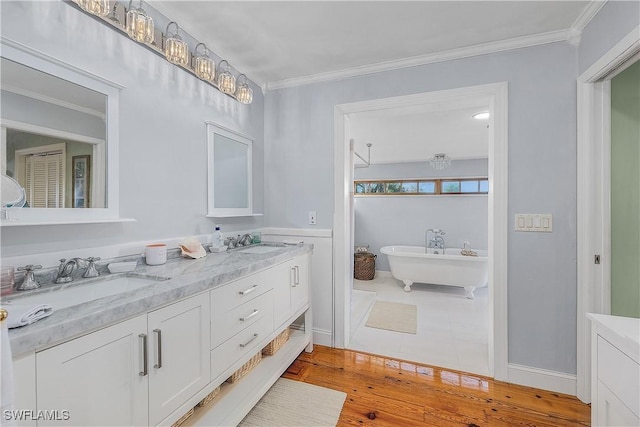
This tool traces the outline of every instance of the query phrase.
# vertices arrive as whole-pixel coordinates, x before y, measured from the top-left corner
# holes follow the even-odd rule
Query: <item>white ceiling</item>
[[[149,3],[165,16],[175,21],[187,32],[260,86],[271,89],[351,76],[513,48],[560,41],[571,41],[604,3],[585,1],[251,1],[154,1]],[[354,114],[349,118],[356,152],[367,159],[366,143],[371,143],[371,163],[422,161],[442,151],[453,158],[486,158],[488,154],[488,122],[471,119],[471,113],[489,109],[485,103],[472,101],[463,107],[438,106],[438,112],[427,106]]]
[[[503,49],[524,38],[523,45],[566,40],[573,34],[570,30],[581,30],[589,11],[596,7],[588,1],[296,1],[170,1],[155,0],[148,2],[161,13],[177,23],[186,31],[259,85],[273,87],[318,75],[332,76],[336,73],[365,73],[372,69],[412,65],[429,60],[434,54],[487,45],[496,50]]]

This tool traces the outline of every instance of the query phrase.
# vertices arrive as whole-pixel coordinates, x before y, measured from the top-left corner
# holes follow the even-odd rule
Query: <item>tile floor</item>
[[[352,334],[348,349],[363,351],[482,375],[489,375],[488,352],[488,328],[489,322],[488,299],[488,287],[475,290],[475,300],[467,299],[463,288],[421,284],[413,284],[411,292],[404,292],[402,283],[391,276],[389,272],[376,272],[376,277],[370,281],[362,281],[354,279],[354,288],[352,295],[351,329]],[[369,312],[375,300],[387,301],[418,305],[417,334],[402,333],[366,327],[365,323]]]

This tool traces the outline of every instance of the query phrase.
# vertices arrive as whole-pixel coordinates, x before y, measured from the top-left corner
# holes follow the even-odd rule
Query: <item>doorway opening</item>
[[[591,354],[590,323],[586,316],[587,312],[607,314],[611,311],[611,171],[611,81],[616,75],[636,61],[640,52],[640,33],[637,28],[632,31],[578,77],[577,106],[577,150],[578,156],[577,183],[578,216],[577,231],[577,274],[577,397],[585,403],[591,402]]]
[[[489,109],[488,176],[489,184],[487,200],[488,214],[488,232],[487,245],[489,261],[488,286],[488,348],[489,374],[497,379],[507,379],[507,300],[506,296],[507,262],[507,232],[508,228],[507,205],[507,83],[485,85],[339,105],[335,107],[334,114],[335,132],[334,136],[335,194],[334,237],[334,284],[333,295],[334,305],[333,346],[341,348],[348,347],[351,334],[350,316],[351,310],[351,294],[353,278],[354,220],[353,152],[350,148],[351,130],[349,115],[370,111],[430,105],[434,108],[445,104],[450,108],[461,108],[468,107],[471,99],[475,103],[482,98]]]

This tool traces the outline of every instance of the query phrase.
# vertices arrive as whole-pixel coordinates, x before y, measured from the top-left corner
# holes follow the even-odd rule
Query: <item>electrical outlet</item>
[[[317,222],[316,211],[309,211],[308,219],[308,223],[311,225],[315,225]]]

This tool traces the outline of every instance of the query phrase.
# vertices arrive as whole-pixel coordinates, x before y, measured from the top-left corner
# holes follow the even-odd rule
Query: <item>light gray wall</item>
[[[102,118],[23,96],[2,90],[0,97],[0,109],[3,118],[20,122],[86,136],[105,140],[106,125]]]
[[[506,81],[509,85],[509,165],[508,298],[509,362],[517,364],[568,373],[576,372],[576,75],[577,53],[575,48],[565,43],[557,43],[481,56],[278,90],[268,93],[266,100],[265,136],[266,146],[265,161],[272,168],[266,178],[265,209],[267,225],[275,227],[306,227],[307,211],[317,210],[318,228],[331,228],[334,207],[333,108],[339,104]],[[554,233],[514,233],[512,221],[516,213],[553,213]]]
[[[471,241],[472,248],[487,249],[488,225],[487,195],[396,196],[376,195],[355,197],[354,203],[355,217],[355,245],[369,245],[369,250],[377,255],[376,262],[376,270],[390,271],[387,256],[380,253],[380,247],[391,245],[425,246],[425,229],[438,228],[445,230],[445,242],[447,247],[462,247],[464,241]],[[355,179],[398,179],[462,177],[486,177],[488,172],[488,163],[486,159],[480,160],[454,160],[449,168],[439,171],[430,167],[429,162],[418,162],[375,164],[367,168],[355,168]]]
[[[254,138],[253,163],[254,205],[257,212],[262,212],[264,168],[263,164],[264,100],[260,88],[253,86],[254,100],[250,106],[242,105],[165,60],[122,34],[62,1],[30,2],[2,2],[1,6],[1,35],[124,86],[120,95],[120,216],[137,219],[135,223],[23,227],[2,228],[2,256],[6,256],[77,249],[79,256],[92,255],[85,248],[112,245],[126,242],[174,238],[213,232],[215,220],[206,218],[207,204],[206,119]],[[234,218],[220,222],[224,232],[261,227],[262,218]]]
[[[597,60],[602,56],[631,31],[640,25],[640,2],[636,1],[608,1],[591,21],[583,31],[578,52],[578,76],[585,71]]]

